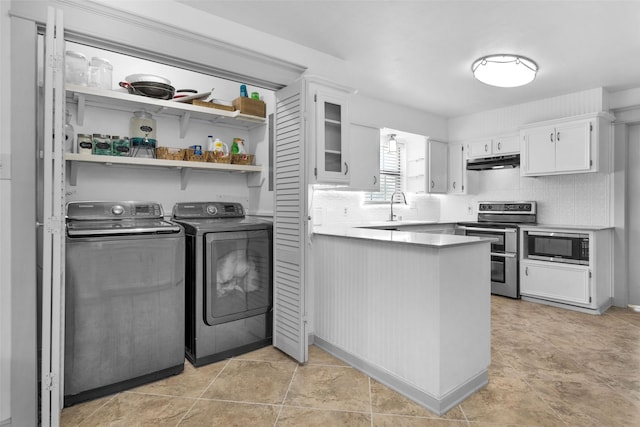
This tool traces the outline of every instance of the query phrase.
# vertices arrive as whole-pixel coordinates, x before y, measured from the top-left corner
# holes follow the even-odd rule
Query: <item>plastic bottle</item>
[[[231,150],[232,154],[238,154],[239,152],[239,147],[236,139],[234,139],[232,145]]]
[[[215,148],[214,140],[212,135],[209,135],[208,138],[207,146],[207,150],[205,151],[213,152]]]
[[[240,96],[243,97],[248,97],[248,94],[246,85],[242,84],[240,87]]]
[[[71,118],[71,114],[67,110],[66,115],[66,121],[64,129],[65,131],[65,136],[64,151],[68,153],[74,152],[74,146],[75,148],[74,139],[75,133],[74,129],[70,123]]]

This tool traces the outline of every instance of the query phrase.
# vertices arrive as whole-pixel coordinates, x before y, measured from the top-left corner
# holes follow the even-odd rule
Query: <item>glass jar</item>
[[[71,115],[69,111],[66,111],[65,128],[64,126],[65,134],[65,138],[64,151],[68,153],[72,153],[75,149],[74,140],[75,132],[73,127],[70,122],[71,120]]]
[[[107,90],[112,90],[112,75],[113,67],[111,63],[106,59],[96,57],[92,57],[88,71],[88,86],[95,87]]]
[[[84,86],[88,86],[88,72],[89,62],[87,58],[84,54],[74,51],[65,51],[65,82],[67,83]]]
[[[131,151],[130,144],[130,139],[127,137],[122,137],[122,138],[113,135],[112,140],[112,155],[117,156],[130,156]]]
[[[78,154],[89,155],[93,154],[93,138],[91,134],[77,134],[77,150]]]
[[[153,119],[151,114],[145,111],[136,111],[130,121],[130,138],[132,146],[143,146],[156,147],[156,121]]]
[[[93,155],[112,155],[112,151],[111,138],[109,135],[103,134],[93,134]]]

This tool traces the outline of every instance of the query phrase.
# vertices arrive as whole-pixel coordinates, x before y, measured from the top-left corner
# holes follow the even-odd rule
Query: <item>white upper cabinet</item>
[[[496,137],[487,138],[471,141],[466,143],[467,153],[467,157],[472,158],[498,156],[510,154],[517,154],[520,150],[520,144],[517,133],[510,134]]]
[[[460,143],[449,144],[448,149],[448,186],[447,193],[452,194],[465,194],[466,190],[465,188],[466,180],[466,162],[464,150],[464,144]]]
[[[349,128],[350,160],[350,180],[349,189],[354,190],[376,192],[380,189],[379,177],[380,171],[380,129],[373,127],[356,124],[352,123]]]
[[[350,182],[350,170],[349,159],[350,151],[349,144],[348,97],[347,93],[313,84],[310,87],[312,94],[315,122],[316,155],[314,173],[316,183],[325,183],[346,184]]]
[[[424,144],[420,144],[412,143],[407,146],[407,175],[406,189],[410,192],[446,193],[448,186],[448,144],[426,138]]]
[[[528,125],[522,128],[520,133],[521,153],[521,175],[526,176],[533,176],[578,173],[604,171],[608,162],[609,156],[608,149],[610,141],[609,125],[613,118],[609,114],[602,114],[583,116],[579,118],[558,120],[537,124]]]

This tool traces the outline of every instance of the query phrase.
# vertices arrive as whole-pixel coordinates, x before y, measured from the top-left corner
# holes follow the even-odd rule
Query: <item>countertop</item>
[[[609,226],[585,225],[567,225],[545,224],[529,224],[520,226],[521,229],[547,229],[551,230],[574,231],[599,231],[611,229],[615,227]]]
[[[320,226],[314,228],[314,234],[341,237],[379,241],[417,245],[439,248],[445,248],[472,244],[485,243],[493,240],[490,238],[486,238],[448,234],[439,234],[419,232],[403,231],[378,229],[362,228],[355,228],[351,226]]]

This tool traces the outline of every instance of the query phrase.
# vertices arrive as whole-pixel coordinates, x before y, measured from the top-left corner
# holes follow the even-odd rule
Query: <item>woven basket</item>
[[[206,153],[201,154],[203,155],[196,155],[194,151],[195,150],[190,148],[186,150],[186,153],[185,160],[189,161],[202,162],[206,161],[206,157],[205,155]]]
[[[206,154],[206,160],[207,162],[218,163],[231,163],[231,155],[227,154],[228,155],[224,155],[224,153],[220,151],[207,151]]]
[[[231,164],[247,165],[251,165],[254,163],[255,155],[251,154],[232,154],[231,157]]]
[[[178,160],[184,160],[185,158],[186,151],[185,149],[166,147],[158,147],[155,149],[156,157],[157,159]]]

